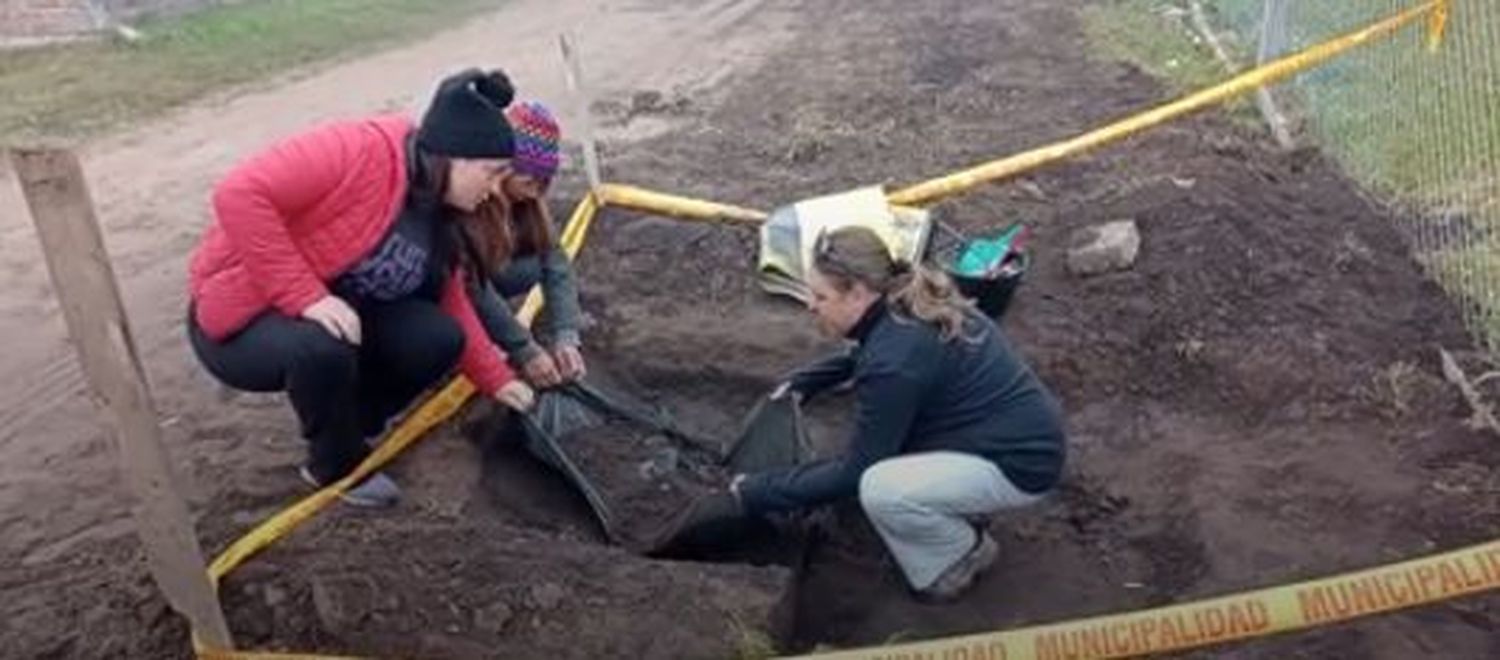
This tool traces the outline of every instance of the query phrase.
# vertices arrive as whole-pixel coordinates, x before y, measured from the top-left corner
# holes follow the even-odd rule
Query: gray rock
[[[1075,232],[1070,239],[1067,260],[1068,270],[1077,276],[1089,276],[1130,268],[1138,256],[1141,238],[1134,220],[1120,220],[1084,228]]]
[[[496,634],[500,633],[508,622],[514,617],[515,612],[506,601],[499,601],[477,611],[475,615],[475,626],[482,630]]]
[[[534,586],[530,590],[531,601],[537,609],[545,611],[557,608],[568,595],[563,587],[555,583],[549,582]]]

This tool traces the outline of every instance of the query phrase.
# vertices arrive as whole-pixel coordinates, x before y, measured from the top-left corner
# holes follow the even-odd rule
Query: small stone
[[[1045,201],[1049,198],[1044,190],[1037,184],[1030,180],[1022,180],[1017,183],[1017,187],[1026,193],[1035,200],[1040,201]]]
[[[638,471],[642,480],[653,481],[659,480],[676,471],[679,461],[679,454],[674,448],[664,447],[654,451],[650,458],[638,465]]]
[[[475,619],[475,624],[479,629],[496,634],[500,633],[508,622],[514,617],[514,611],[507,602],[499,601],[476,612]]]
[[[126,43],[135,44],[145,39],[144,35],[136,29],[126,24],[121,23],[113,26],[112,30],[116,38]]]
[[[345,629],[355,624],[369,613],[369,605],[376,600],[376,590],[372,581],[366,576],[333,576],[324,578],[314,578],[311,583],[311,593],[314,609],[319,619],[329,631]]]
[[[632,97],[632,112],[641,113],[651,112],[660,109],[665,106],[663,93],[653,90],[647,90],[635,93]]]
[[[321,580],[313,580],[311,588],[312,600],[316,614],[325,627],[334,630],[341,628],[346,619],[344,610],[340,605],[332,587]]]
[[[1067,256],[1067,268],[1076,275],[1087,276],[1102,274],[1110,271],[1127,269],[1132,266],[1138,255],[1141,240],[1136,223],[1132,220],[1121,220],[1079,229],[1072,235]]]
[[[287,595],[285,590],[275,586],[268,585],[264,588],[263,599],[267,605],[274,608],[286,601]]]
[[[530,588],[530,594],[532,602],[539,610],[552,610],[559,606],[567,595],[566,591],[556,583],[548,582]]]

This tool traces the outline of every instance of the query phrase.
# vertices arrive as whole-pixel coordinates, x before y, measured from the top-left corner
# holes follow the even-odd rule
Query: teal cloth
[[[973,239],[965,243],[954,265],[954,272],[961,276],[980,277],[986,275],[998,267],[1010,253],[1015,239],[1019,236],[1022,226],[1019,222],[1010,226],[994,237]]]

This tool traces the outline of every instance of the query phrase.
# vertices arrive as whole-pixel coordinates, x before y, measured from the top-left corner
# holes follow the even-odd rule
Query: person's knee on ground
[[[982,528],[969,522],[972,516],[946,512],[925,503],[922,481],[912,478],[910,463],[887,459],[865,470],[860,480],[859,497],[861,507],[901,569],[908,585],[919,597],[932,600],[946,600],[955,597],[971,585],[975,577],[994,561],[994,542]]]

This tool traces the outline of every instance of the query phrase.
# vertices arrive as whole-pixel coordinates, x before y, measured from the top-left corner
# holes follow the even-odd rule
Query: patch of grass
[[[1176,92],[1194,91],[1209,86],[1226,78],[1228,74],[1205,44],[1200,44],[1197,35],[1192,31],[1187,12],[1182,5],[1156,0],[1109,0],[1086,6],[1081,15],[1084,30],[1091,43],[1107,57],[1132,63],[1148,74],[1165,82]]]
[[[739,616],[731,616],[731,626],[733,633],[733,660],[767,660],[779,656],[775,643],[765,631],[746,625]]]
[[[1086,6],[1081,15],[1084,31],[1093,47],[1107,58],[1128,62],[1167,85],[1174,94],[1181,95],[1203,89],[1228,79],[1231,75],[1193,28],[1185,2],[1167,2],[1160,0],[1108,0]],[[1260,119],[1249,96],[1228,101],[1222,108],[1233,120],[1249,125],[1259,125]]]
[[[1432,276],[1439,281],[1458,302],[1463,311],[1477,342],[1493,351],[1500,347],[1500,288],[1494,285],[1500,281],[1500,239],[1491,238],[1466,246],[1458,246],[1429,252],[1421,256]]]
[[[259,80],[281,72],[430,34],[482,11],[503,5],[505,0],[262,0],[219,6],[177,18],[146,21],[136,26],[145,38],[135,42],[104,40],[0,53],[0,139],[10,142],[49,137],[76,138],[153,116],[214,91]]]
[[[1420,372],[1416,365],[1399,360],[1374,375],[1371,384],[1374,400],[1389,418],[1406,417],[1411,411],[1414,383]]]
[[[1344,164],[1354,177],[1389,196],[1436,205],[1438,199],[1455,197],[1495,179],[1494,164],[1500,157],[1500,77],[1500,14],[1494,13],[1490,0],[1454,0],[1445,42],[1436,53],[1426,50],[1426,24],[1412,25],[1393,37],[1352,51],[1282,86],[1305,116],[1309,135]],[[1290,2],[1283,33],[1290,50],[1306,47],[1363,27],[1410,5],[1390,0],[1344,0],[1340,2]],[[1231,31],[1247,44],[1259,37],[1262,0],[1208,0],[1217,27]],[[1477,165],[1489,160],[1489,171],[1480,171]]]

